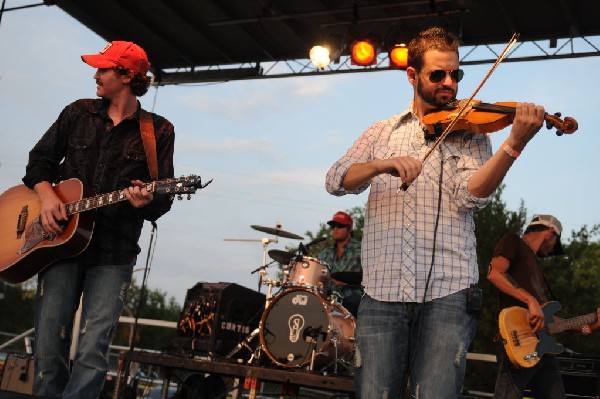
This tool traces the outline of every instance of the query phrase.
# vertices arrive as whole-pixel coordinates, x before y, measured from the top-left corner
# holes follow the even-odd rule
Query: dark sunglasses
[[[348,225],[335,222],[333,223],[331,223],[330,226],[331,229],[340,228],[347,228],[350,226]]]
[[[452,81],[457,83],[461,81],[464,76],[464,71],[461,69],[452,70],[448,71],[444,70],[434,70],[429,73],[429,80],[433,83],[438,83],[445,79],[447,74],[449,74]]]

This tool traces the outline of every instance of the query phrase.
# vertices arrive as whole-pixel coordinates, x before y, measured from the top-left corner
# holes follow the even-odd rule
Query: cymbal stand
[[[346,364],[348,362],[342,358],[339,357],[338,352],[338,332],[334,329],[332,332],[332,336],[330,340],[330,345],[333,345],[334,349],[334,361],[328,364],[321,369],[321,373],[325,374],[327,369],[329,369],[333,364],[333,369],[332,374],[336,375],[339,373],[338,368],[338,364],[341,364],[347,371],[351,367]]]
[[[273,239],[265,237],[261,239],[262,245],[262,265],[259,271],[259,278],[258,291],[260,294],[261,287],[267,273],[266,268],[267,263],[266,260],[267,253],[266,249],[269,243],[278,243],[277,237]],[[267,301],[269,298],[270,292],[267,292]],[[270,286],[268,290],[270,291]]]

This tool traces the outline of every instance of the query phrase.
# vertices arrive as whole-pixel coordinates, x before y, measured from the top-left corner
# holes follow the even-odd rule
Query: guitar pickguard
[[[29,251],[36,246],[41,242],[47,240],[52,241],[56,238],[56,234],[47,233],[43,228],[41,221],[41,216],[31,222],[27,227],[25,231],[24,240],[24,246],[17,251],[19,254],[23,254]]]

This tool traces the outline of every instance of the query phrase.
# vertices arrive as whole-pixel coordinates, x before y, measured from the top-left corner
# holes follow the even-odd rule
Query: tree
[[[170,321],[177,321],[179,317],[181,306],[176,302],[174,297],[167,298],[167,294],[158,289],[152,290],[144,290],[145,294],[142,302],[140,305],[140,297],[142,293],[141,287],[137,285],[135,279],[131,285],[123,313],[124,316],[135,317],[139,310],[138,318],[143,318]],[[134,346],[147,349],[164,350],[170,347],[172,339],[177,330],[163,327],[137,325]],[[132,327],[127,324],[120,324],[116,332],[113,340],[113,344],[118,345],[129,346]]]
[[[15,285],[0,283],[1,291],[4,295],[0,302],[0,332],[12,334],[20,334],[34,327],[34,306],[36,289],[35,281],[31,279],[31,282]],[[172,321],[177,321],[181,307],[176,302],[174,297],[167,298],[166,293],[157,289],[146,292],[139,317],[143,318]],[[136,336],[135,346],[144,348],[160,350],[169,346],[176,329],[147,326],[138,326]],[[129,291],[128,298],[123,311],[123,316],[134,317],[137,312],[141,289],[134,280]],[[131,329],[129,324],[118,324],[112,344],[128,346]],[[0,342],[6,342],[11,336],[1,336]],[[15,345],[14,349],[20,351],[25,349]]]

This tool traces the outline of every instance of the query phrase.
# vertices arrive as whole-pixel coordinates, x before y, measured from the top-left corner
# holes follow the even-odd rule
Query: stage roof
[[[379,70],[388,68],[386,51],[382,51],[378,65],[366,67],[351,66],[348,58],[349,44],[356,36],[370,35],[378,40],[383,50],[391,44],[408,41],[416,32],[433,25],[443,26],[455,32],[462,40],[461,56],[468,54],[461,62],[469,64],[491,62],[515,32],[520,34],[520,44],[529,43],[538,53],[525,56],[510,55],[508,61],[595,56],[600,54],[590,37],[600,35],[600,0],[424,0],[402,1],[376,0],[108,0],[96,1],[67,0],[44,0],[45,4],[59,7],[106,40],[132,40],[148,51],[154,77],[163,84],[240,79],[250,79]],[[332,43],[340,52],[340,57],[326,69],[317,69],[308,60],[308,52],[313,45],[325,41]],[[474,57],[472,49],[486,49],[486,55]],[[574,39],[579,39],[584,45],[573,46]],[[501,46],[498,52],[493,45]]]

